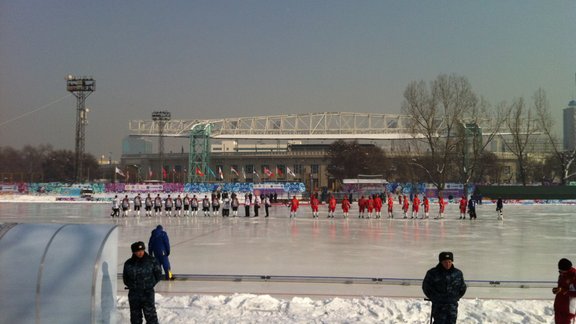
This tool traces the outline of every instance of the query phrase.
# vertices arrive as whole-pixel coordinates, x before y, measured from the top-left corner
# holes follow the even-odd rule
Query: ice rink
[[[326,206],[321,206],[320,219],[312,219],[309,206],[301,206],[296,219],[289,219],[287,207],[280,205],[271,208],[270,218],[264,218],[262,209],[259,217],[245,218],[242,205],[239,212],[241,217],[231,218],[198,216],[194,217],[131,217],[116,219],[110,218],[110,205],[106,203],[32,203],[2,202],[0,206],[0,223],[116,223],[119,227],[119,256],[117,273],[121,273],[124,260],[130,257],[130,243],[141,240],[147,244],[152,229],[161,223],[169,235],[172,247],[170,258],[175,276],[188,280],[162,281],[156,291],[164,295],[177,294],[189,295],[196,294],[262,293],[278,296],[382,296],[423,297],[419,283],[428,269],[436,265],[438,252],[454,251],[456,267],[462,270],[470,287],[465,298],[553,299],[550,289],[557,278],[557,261],[563,256],[575,260],[576,229],[574,225],[576,205],[504,205],[505,221],[497,220],[494,205],[478,205],[478,220],[458,220],[458,205],[448,205],[444,220],[402,219],[397,211],[394,219],[358,219],[355,208],[347,220],[338,210],[335,219],[326,219]],[[119,281],[119,295],[125,294]]]

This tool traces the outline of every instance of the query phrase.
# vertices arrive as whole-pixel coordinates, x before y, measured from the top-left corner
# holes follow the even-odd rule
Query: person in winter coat
[[[428,270],[423,281],[422,286],[423,291],[426,296],[432,303],[432,315],[435,324],[455,324],[457,319],[458,305],[458,301],[465,293],[467,289],[462,272],[453,265],[453,252],[443,252],[439,254],[439,262],[437,266]]]
[[[252,197],[252,194],[245,194],[245,200],[244,204],[245,212],[245,217],[250,217],[250,209]]]
[[[146,318],[146,323],[158,323],[158,320],[155,305],[155,294],[154,287],[161,279],[162,275],[162,271],[156,260],[151,256],[145,252],[145,247],[144,242],[136,242],[131,245],[132,256],[124,263],[123,274],[123,280],[124,284],[129,291],[128,296],[130,311],[130,322],[134,324],[137,323],[142,323],[142,317]]]
[[[503,202],[502,198],[498,198],[497,202],[496,203],[496,210],[498,214],[498,220],[503,220]]]
[[[477,218],[476,209],[476,202],[474,199],[470,198],[468,201],[468,210],[469,216],[471,220]]]
[[[170,250],[170,245],[168,236],[161,225],[159,225],[151,232],[151,236],[149,240],[149,254],[154,257],[155,257],[159,264],[161,264],[164,270],[166,280],[172,280],[173,278],[171,271],[171,268],[169,260]]]
[[[576,270],[569,259],[562,258],[558,263],[559,274],[557,287],[552,289],[553,294],[555,294],[554,308],[555,324],[571,324],[576,316]]]
[[[271,202],[270,195],[265,195],[263,201],[264,206],[265,210],[265,217],[269,217],[269,209],[271,206]]]

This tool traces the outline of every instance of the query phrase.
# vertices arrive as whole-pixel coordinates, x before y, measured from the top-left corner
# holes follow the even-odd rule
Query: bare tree
[[[547,143],[552,150],[559,169],[561,173],[560,180],[564,186],[570,178],[576,175],[576,173],[571,172],[576,158],[576,149],[568,150],[567,151],[563,149],[557,135],[554,131],[554,127],[555,125],[550,110],[550,106],[546,96],[546,92],[540,88],[534,92],[533,98],[536,118],[538,126],[547,139]]]
[[[327,169],[328,174],[340,182],[344,179],[349,178],[357,178],[359,174],[385,174],[389,168],[389,163],[385,157],[384,152],[381,148],[373,145],[360,145],[357,141],[347,142],[343,140],[339,140],[334,142],[330,145],[326,159],[329,163]]]
[[[516,157],[517,161],[519,177],[524,187],[527,183],[528,177],[528,154],[532,138],[539,132],[538,126],[534,117],[533,109],[526,105],[523,98],[518,98],[509,106],[507,110],[506,126],[510,136],[502,136],[503,141],[508,150]]]
[[[458,147],[462,145],[463,136],[461,131],[462,123],[467,115],[478,105],[478,98],[472,90],[469,82],[465,77],[454,75],[439,75],[428,87],[424,81],[412,82],[405,88],[402,110],[413,118],[411,133],[417,143],[416,148],[424,151],[424,157],[413,159],[412,163],[425,171],[429,180],[440,190],[444,189],[448,169],[453,162],[457,152]]]

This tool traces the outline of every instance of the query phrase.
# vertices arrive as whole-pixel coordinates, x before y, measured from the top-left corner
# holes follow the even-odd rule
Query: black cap
[[[445,260],[449,260],[454,261],[453,254],[452,252],[441,252],[439,255],[439,262],[441,262]]]
[[[565,271],[569,270],[572,266],[572,265],[571,261],[565,258],[563,258],[559,260],[558,265],[558,269],[564,271]]]
[[[145,244],[141,241],[137,242],[136,242],[131,245],[131,250],[132,252],[136,252],[141,250],[145,250]]]

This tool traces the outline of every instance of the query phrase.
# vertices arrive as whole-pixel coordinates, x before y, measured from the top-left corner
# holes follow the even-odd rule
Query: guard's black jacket
[[[151,257],[149,254],[145,253],[143,257],[139,258],[134,255],[124,263],[123,276],[123,281],[125,285],[129,290],[142,291],[153,289],[156,284],[162,279],[162,271],[155,258]]]

